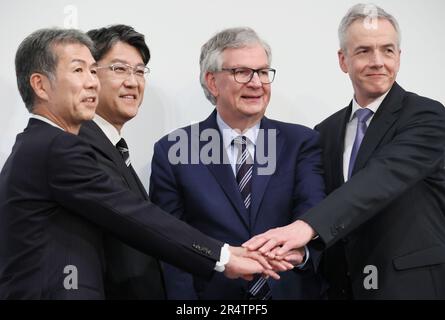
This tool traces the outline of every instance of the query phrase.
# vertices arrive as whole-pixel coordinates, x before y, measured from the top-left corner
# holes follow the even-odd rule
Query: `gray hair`
[[[253,29],[246,27],[240,27],[238,28],[232,28],[223,30],[215,35],[202,46],[200,58],[200,83],[208,100],[214,105],[216,105],[216,100],[215,98],[208,89],[205,78],[207,73],[221,71],[223,62],[222,57],[223,51],[228,48],[242,48],[257,44],[260,44],[264,49],[268,58],[269,66],[271,63],[272,57],[271,48],[265,41],[261,39]]]
[[[46,75],[51,81],[55,79],[55,72],[58,62],[58,58],[54,51],[54,47],[59,44],[80,44],[85,45],[92,53],[94,49],[93,43],[87,35],[78,30],[70,29],[47,28],[38,30],[34,32],[23,40],[19,46],[15,58],[15,66],[18,89],[28,111],[32,112],[35,98],[35,94],[33,89],[30,84],[30,78],[33,73],[40,73]]]
[[[401,33],[398,22],[392,15],[388,13],[383,9],[373,4],[365,4],[361,3],[357,4],[350,8],[346,15],[342,18],[338,31],[338,35],[341,49],[346,52],[346,36],[347,30],[355,21],[359,20],[363,20],[367,18],[376,19],[384,19],[390,22],[393,26],[396,31],[397,35],[397,44],[400,49],[401,41]]]

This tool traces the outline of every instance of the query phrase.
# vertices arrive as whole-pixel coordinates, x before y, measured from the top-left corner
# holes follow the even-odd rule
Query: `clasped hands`
[[[305,253],[304,246],[315,236],[315,232],[308,224],[301,220],[298,220],[286,226],[272,229],[264,233],[257,235],[246,242],[240,247],[229,247],[231,254],[230,260],[227,264],[224,272],[227,277],[233,279],[238,278],[242,278],[246,280],[253,280],[255,274],[261,274],[266,277],[271,277],[276,280],[280,280],[279,272],[287,271],[292,269],[297,265],[303,262]]]

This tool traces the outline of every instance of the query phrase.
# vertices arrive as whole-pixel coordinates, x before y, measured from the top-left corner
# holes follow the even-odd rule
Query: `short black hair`
[[[150,59],[150,52],[145,40],[145,36],[139,32],[135,31],[133,27],[121,24],[117,24],[97,29],[93,29],[87,32],[87,35],[91,38],[94,43],[95,47],[94,57],[97,62],[119,41],[130,45],[136,48],[141,54],[144,64],[147,65]]]

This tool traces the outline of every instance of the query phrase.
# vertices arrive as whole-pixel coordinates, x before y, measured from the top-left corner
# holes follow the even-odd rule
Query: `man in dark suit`
[[[82,124],[79,134],[91,145],[96,155],[100,167],[111,177],[123,186],[131,190],[142,199],[148,200],[148,196],[143,186],[130,162],[124,160],[125,153],[119,152],[120,144],[126,143],[121,136],[121,131],[124,124],[136,116],[143,99],[145,84],[145,78],[148,71],[147,65],[150,58],[150,52],[145,42],[143,35],[135,31],[132,27],[124,25],[114,25],[109,27],[91,30],[87,34],[94,42],[96,49],[94,53],[94,57],[99,66],[97,74],[101,84],[97,109],[95,118]],[[104,234],[104,247],[106,270],[104,281],[106,299],[165,299],[164,286],[159,262],[154,258],[146,255],[127,245],[112,235]]]
[[[261,272],[274,276],[264,258],[228,246],[207,236],[165,213],[157,207],[121,185],[100,169],[95,155],[90,146],[77,136],[82,122],[92,119],[97,105],[99,85],[97,77],[97,65],[91,54],[93,43],[85,34],[75,30],[43,29],[35,32],[26,38],[18,48],[15,61],[18,87],[27,108],[32,114],[27,127],[17,138],[12,151],[0,174],[0,299],[104,299],[103,275],[104,269],[103,233],[108,232],[145,253],[155,256],[203,277],[211,277],[214,270],[225,273],[229,277],[252,277],[252,273]]]
[[[269,229],[290,223],[324,198],[324,186],[321,168],[321,155],[316,132],[303,126],[271,120],[263,116],[270,99],[271,83],[274,79],[275,70],[270,68],[271,58],[271,48],[250,28],[236,28],[225,30],[215,35],[202,47],[200,63],[201,67],[201,83],[207,97],[217,108],[205,121],[173,132],[155,144],[150,185],[150,197],[154,203],[212,237],[232,243],[241,244],[252,236]],[[217,275],[208,280],[198,278],[170,266],[165,265],[165,278],[168,297],[174,299],[291,299],[316,299],[322,296],[322,281],[308,262],[304,270],[297,268],[282,274],[280,281],[229,281]]]
[[[326,182],[329,195],[321,204],[310,210],[298,221],[292,225],[263,234],[244,245],[254,250],[264,244],[261,250],[265,252],[276,245],[284,246],[273,254],[282,255],[289,248],[306,244],[318,233],[319,238],[313,242],[321,242],[327,249],[324,259],[324,270],[330,284],[329,297],[335,299],[445,299],[445,179],[444,162],[445,140],[445,108],[438,102],[403,90],[395,81],[400,61],[400,33],[396,19],[381,8],[357,5],[351,8],[340,24],[339,35],[341,48],[338,54],[341,69],[350,76],[354,90],[354,96],[350,105],[321,122],[317,128],[321,135]]]

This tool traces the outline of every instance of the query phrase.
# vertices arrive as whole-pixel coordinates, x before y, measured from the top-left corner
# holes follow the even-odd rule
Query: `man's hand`
[[[262,234],[256,236],[244,243],[242,246],[252,251],[257,250],[271,259],[278,258],[282,259],[290,250],[304,247],[315,235],[315,231],[305,222],[301,220],[298,220],[286,226],[272,229]]]
[[[225,265],[225,275],[229,278],[242,278],[249,281],[253,279],[255,273],[261,273],[266,277],[271,277],[277,280],[281,279],[277,272],[290,270],[294,267],[292,263],[284,260],[280,261],[267,258],[257,251],[250,251],[245,248],[239,247],[230,247],[229,248],[231,255],[229,262]]]

